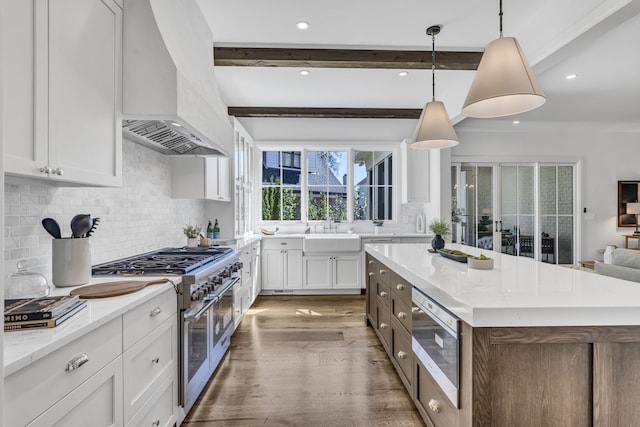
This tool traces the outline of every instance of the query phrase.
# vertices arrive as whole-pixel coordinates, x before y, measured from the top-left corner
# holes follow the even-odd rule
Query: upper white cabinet
[[[122,21],[122,8],[116,1],[109,0],[8,0],[4,2],[2,29],[5,40],[10,41],[3,46],[4,121],[5,127],[5,170],[7,174],[53,180],[64,183],[101,186],[120,186],[122,181],[121,83]]]
[[[253,163],[253,141],[250,135],[238,121],[236,118],[233,118],[234,132],[234,153],[235,157],[234,168],[234,191],[235,235],[239,237],[251,232],[252,217],[253,181],[252,177]]]
[[[173,198],[207,199],[227,202],[231,200],[229,158],[219,157],[187,157],[171,157],[172,188],[171,193]]]

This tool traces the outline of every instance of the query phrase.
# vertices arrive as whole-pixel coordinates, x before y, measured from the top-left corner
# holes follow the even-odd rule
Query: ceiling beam
[[[383,50],[331,49],[304,49],[270,48],[214,47],[214,65],[219,66],[287,67],[332,68],[372,68],[395,69],[431,69],[431,51]],[[476,70],[483,52],[467,51],[436,51],[436,69],[449,70]]]
[[[418,119],[421,113],[422,109],[376,108],[300,108],[278,107],[228,107],[228,114],[235,117],[288,118],[361,118],[388,119]]]

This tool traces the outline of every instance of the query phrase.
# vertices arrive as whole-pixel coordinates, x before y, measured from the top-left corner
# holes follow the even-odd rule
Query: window
[[[393,164],[391,151],[355,151],[354,156],[354,207],[353,218],[357,220],[391,220],[393,208],[392,189]]]
[[[266,221],[273,220],[301,220],[301,185],[300,152],[290,151],[286,152],[274,151],[264,151],[263,155],[262,170],[262,219]],[[296,168],[296,158],[298,159]]]
[[[343,221],[366,220],[391,220],[393,216],[393,151],[319,150],[300,150],[262,151],[262,176],[261,181],[262,203],[262,221],[325,221],[329,219]]]

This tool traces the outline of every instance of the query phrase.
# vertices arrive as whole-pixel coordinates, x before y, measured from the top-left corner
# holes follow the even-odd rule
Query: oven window
[[[414,310],[412,320],[412,330],[413,336],[424,350],[450,381],[458,388],[459,384],[458,372],[459,342],[448,330],[443,327],[430,316],[424,312],[421,308],[414,306]]]
[[[188,381],[190,381],[207,360],[207,333],[208,311],[202,315],[198,321],[190,322],[187,323],[188,332],[188,349],[187,354],[188,362]]]

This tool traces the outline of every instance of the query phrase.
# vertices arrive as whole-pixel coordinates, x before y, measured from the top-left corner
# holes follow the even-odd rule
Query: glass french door
[[[548,263],[561,264],[574,264],[575,250],[575,169],[574,165],[550,164],[470,164],[462,163],[452,165],[452,203],[453,240],[468,245],[498,251],[509,255],[529,257]]]

